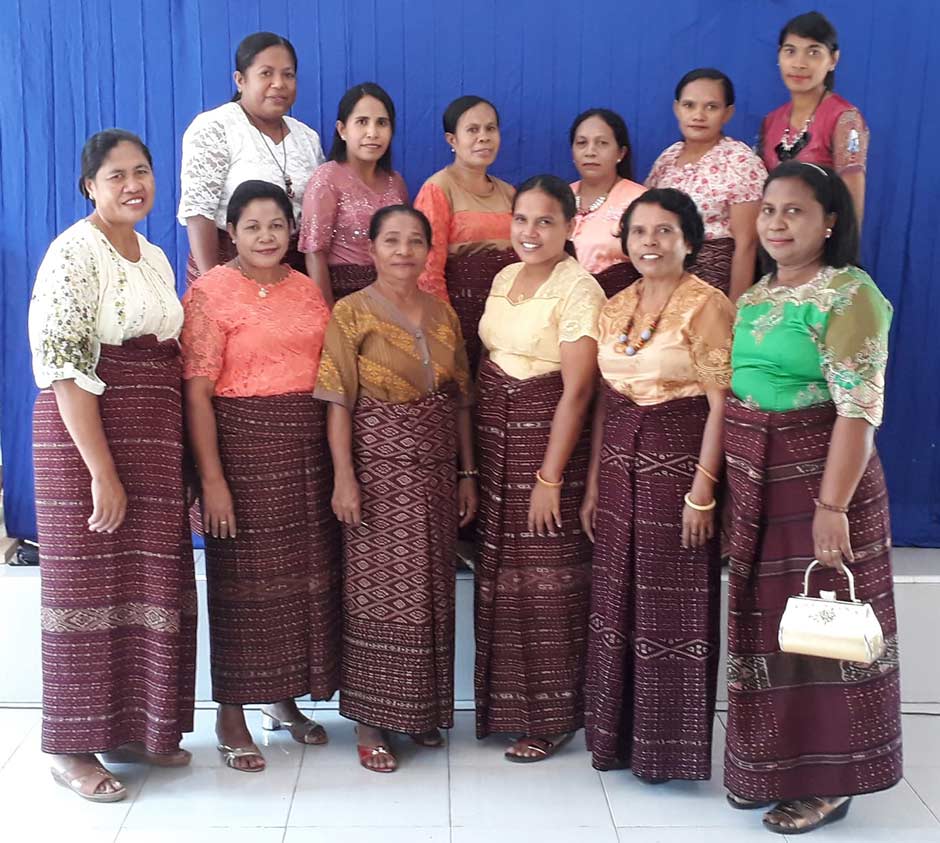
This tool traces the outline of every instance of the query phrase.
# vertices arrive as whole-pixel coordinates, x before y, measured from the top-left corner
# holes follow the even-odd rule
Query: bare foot
[[[243,709],[241,705],[220,704],[217,712],[216,733],[220,745],[226,746],[232,749],[243,749],[256,748],[246,723]],[[266,763],[260,752],[256,755],[246,755],[235,757],[228,763],[235,769],[253,771],[265,769]]]

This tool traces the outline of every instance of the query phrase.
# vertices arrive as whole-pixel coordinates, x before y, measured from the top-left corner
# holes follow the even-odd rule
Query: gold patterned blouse
[[[314,395],[318,399],[341,404],[352,412],[360,394],[388,403],[402,403],[418,400],[451,382],[456,382],[465,406],[471,403],[469,367],[458,318],[451,306],[431,294],[419,291],[423,309],[421,324],[416,326],[390,301],[371,285],[336,302],[326,333]]]
[[[636,309],[639,299],[638,282],[611,298],[601,313],[599,322],[598,363],[602,377],[614,389],[641,405],[652,405],[680,398],[702,395],[710,388],[728,388],[731,376],[730,357],[735,308],[724,294],[694,275],[687,275],[672,296],[650,341],[632,357],[617,351],[615,347]],[[635,337],[646,325],[645,317],[633,327],[631,338]]]
[[[505,267],[494,278],[479,326],[479,335],[492,360],[509,376],[520,380],[561,370],[561,342],[574,342],[583,337],[597,338],[598,315],[606,300],[603,290],[594,277],[570,256],[556,264],[548,279],[529,298],[517,303],[510,301],[509,294],[516,278],[525,264],[518,262]]]

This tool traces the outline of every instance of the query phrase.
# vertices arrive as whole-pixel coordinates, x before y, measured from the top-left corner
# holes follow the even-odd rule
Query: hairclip
[[[828,173],[821,167],[814,163],[802,161],[798,163],[800,163],[813,168],[819,172],[825,177],[828,178]]]

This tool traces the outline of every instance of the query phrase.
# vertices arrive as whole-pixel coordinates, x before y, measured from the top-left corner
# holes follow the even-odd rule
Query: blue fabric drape
[[[157,202],[143,229],[146,236],[167,251],[182,280],[187,238],[175,220],[181,135],[195,114],[230,99],[234,48],[244,35],[263,28],[291,37],[299,53],[299,93],[293,114],[319,130],[328,150],[337,101],[348,85],[371,78],[390,90],[400,114],[394,157],[414,195],[424,178],[449,160],[440,125],[441,110],[455,95],[473,92],[492,98],[502,110],[503,145],[494,173],[513,182],[543,170],[574,178],[567,141],[569,121],[583,108],[603,105],[622,112],[633,136],[637,179],[643,179],[657,153],[678,137],[670,106],[676,80],[691,67],[710,65],[724,69],[735,82],[739,101],[728,134],[752,142],[762,116],[787,98],[775,65],[777,31],[786,20],[814,5],[837,24],[842,50],[836,88],[861,108],[872,128],[863,262],[895,306],[886,419],[878,440],[888,473],[896,543],[940,546],[940,393],[931,386],[940,360],[935,334],[940,308],[932,280],[940,268],[937,231],[940,226],[940,167],[934,141],[940,134],[940,112],[933,106],[940,80],[935,34],[940,32],[940,3],[928,0],[891,4],[873,0],[764,0],[674,0],[660,4],[627,0],[595,0],[589,5],[551,0],[440,2],[433,0],[11,0],[0,6],[0,53],[5,59],[5,84],[0,87],[0,212],[4,237],[0,249],[3,374],[2,437],[7,525],[13,536],[35,536],[30,440],[33,387],[26,334],[28,299],[36,270],[49,241],[89,209],[76,190],[80,145],[95,130],[115,125],[140,133],[153,149],[158,185]]]

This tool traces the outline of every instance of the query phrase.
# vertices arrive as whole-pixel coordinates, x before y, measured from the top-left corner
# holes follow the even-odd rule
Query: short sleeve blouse
[[[317,131],[289,116],[283,117],[289,131],[282,143],[276,143],[253,126],[238,103],[232,102],[196,116],[185,132],[182,140],[181,191],[178,219],[184,227],[188,217],[201,216],[213,220],[218,228],[225,229],[228,202],[233,192],[244,180],[261,179],[285,188],[282,166],[291,179],[294,196],[292,203],[296,222],[300,220],[305,189],[312,173],[325,161]]]
[[[138,234],[140,258],[136,263],[121,256],[102,232],[86,219],[74,224],[52,242],[39,268],[29,310],[29,333],[35,379],[39,388],[47,388],[56,380],[74,379],[79,387],[94,394],[102,395],[107,385],[95,374],[102,344],[120,345],[127,340],[151,334],[162,340],[178,338],[183,321],[183,310],[177,297],[173,271],[163,251]]]
[[[515,280],[525,264],[517,262],[501,270],[494,279],[479,326],[479,334],[491,360],[508,375],[519,380],[561,370],[560,344],[566,342],[574,342],[583,337],[598,338],[598,316],[607,299],[597,280],[573,258],[567,257],[556,265],[549,277],[532,296],[519,303],[512,303],[508,296]]]

